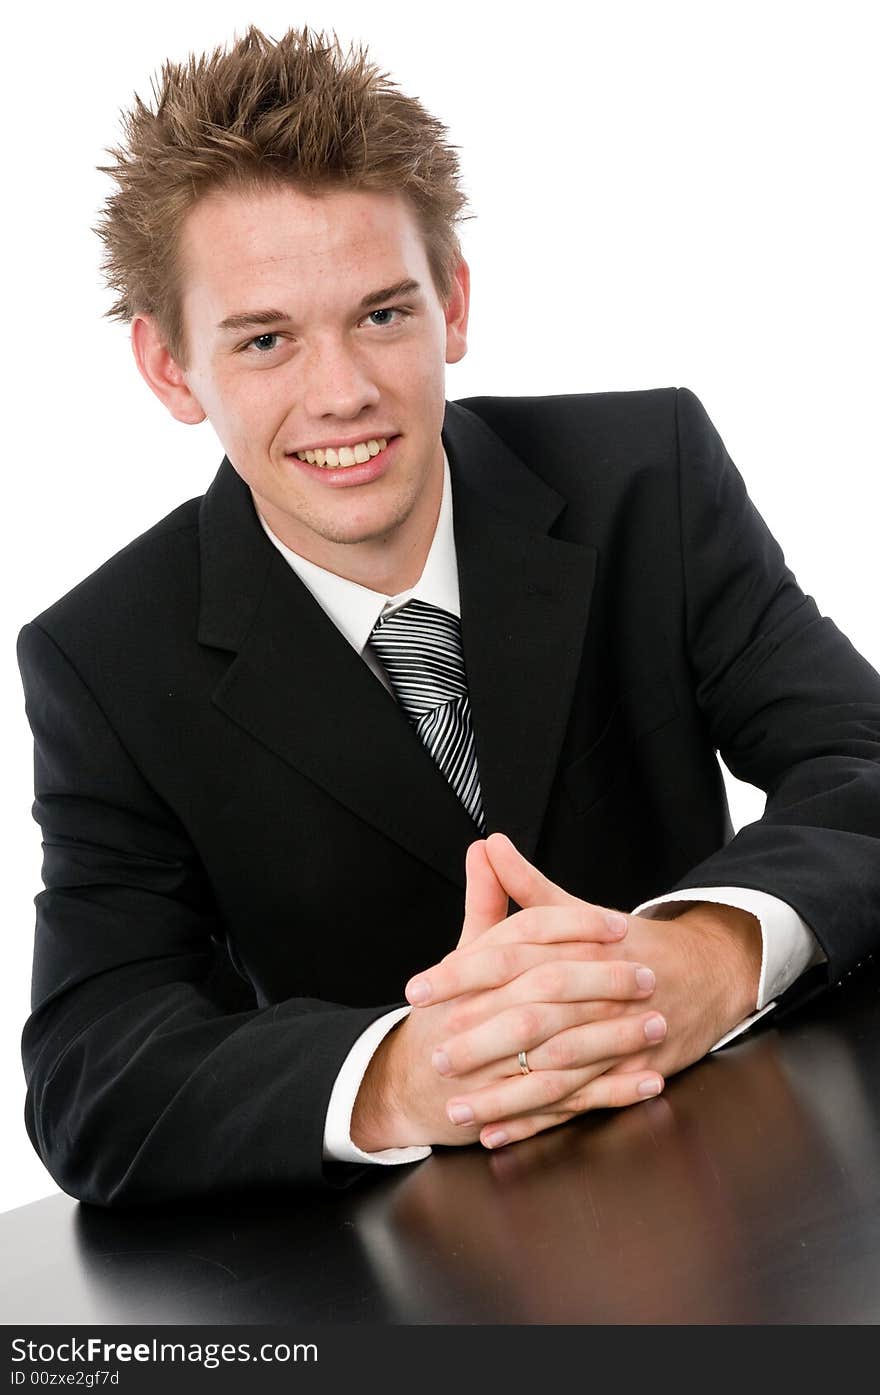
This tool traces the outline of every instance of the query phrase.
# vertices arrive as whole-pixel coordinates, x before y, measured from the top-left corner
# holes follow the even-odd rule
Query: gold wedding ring
[[[518,1054],[518,1061],[520,1070],[522,1074],[526,1074],[530,1073],[530,1068],[528,1063],[526,1051],[522,1050]]]

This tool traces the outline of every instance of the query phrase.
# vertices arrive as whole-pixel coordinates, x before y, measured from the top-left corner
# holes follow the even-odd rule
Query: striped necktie
[[[431,756],[482,833],[485,829],[458,617],[418,599],[411,599],[395,611],[379,617],[369,641],[383,665],[395,695]]]

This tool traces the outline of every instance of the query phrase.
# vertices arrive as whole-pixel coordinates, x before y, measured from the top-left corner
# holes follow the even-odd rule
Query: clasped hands
[[[489,1149],[518,1141],[594,1108],[623,1107],[659,1094],[667,1076],[701,1058],[721,1036],[753,1010],[761,959],[760,927],[753,915],[703,902],[676,917],[675,925],[605,909],[571,895],[540,874],[502,833],[469,847],[464,923],[456,950],[409,981],[405,993],[414,1011],[386,1037],[372,1061],[352,1115],[351,1137],[365,1151],[424,1143],[452,1145],[480,1141]],[[518,1053],[527,1052],[528,1074],[521,1070]],[[523,908],[508,916],[508,897]]]

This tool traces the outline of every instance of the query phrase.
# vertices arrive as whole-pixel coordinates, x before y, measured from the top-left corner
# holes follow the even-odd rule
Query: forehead
[[[363,279],[372,285],[391,284],[409,274],[422,281],[428,262],[414,212],[405,195],[395,191],[335,190],[311,196],[296,188],[284,187],[251,193],[224,191],[205,196],[189,213],[183,225],[180,244],[180,267],[183,295],[189,311],[227,314],[242,309],[252,297],[295,296],[297,304],[326,303],[338,291],[346,301]]]

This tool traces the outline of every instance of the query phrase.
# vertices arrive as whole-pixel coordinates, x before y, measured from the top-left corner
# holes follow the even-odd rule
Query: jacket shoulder
[[[199,514],[203,496],[197,496],[183,503],[124,546],[31,621],[61,642],[68,636],[75,636],[85,624],[93,624],[96,617],[103,616],[108,620],[121,619],[133,595],[153,594],[158,604],[162,604],[168,588],[180,588],[188,572],[197,579]]]
[[[627,454],[644,451],[645,447],[674,439],[677,397],[685,394],[695,401],[689,390],[672,386],[654,389],[516,397],[482,396],[459,399],[457,404],[476,414],[516,451],[517,444],[541,444],[545,450],[558,443],[567,446],[573,442],[593,450],[599,448]]]

